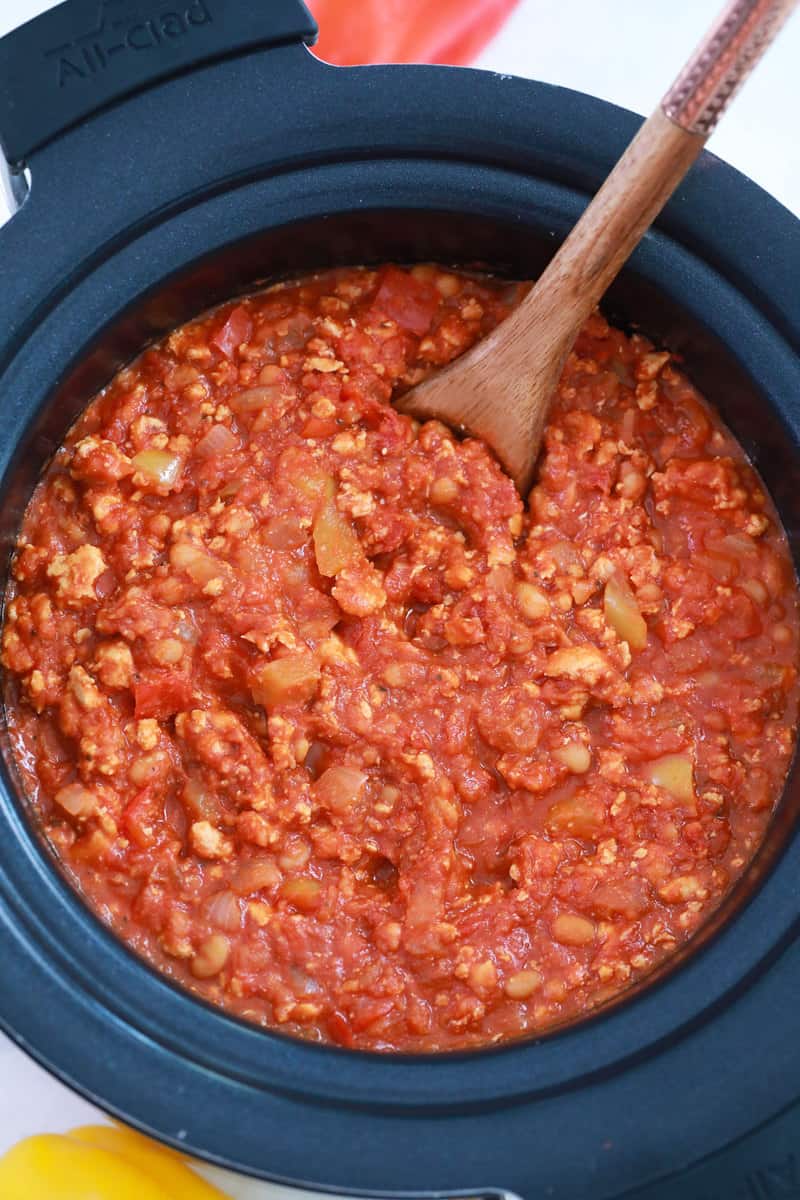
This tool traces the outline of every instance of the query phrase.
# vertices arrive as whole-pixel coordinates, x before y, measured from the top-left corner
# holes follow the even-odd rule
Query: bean
[[[534,969],[524,969],[509,977],[504,986],[504,991],[509,998],[517,1000],[527,999],[541,984],[542,978],[539,972]]]
[[[212,977],[220,972],[227,962],[230,950],[229,940],[222,934],[214,933],[204,940],[191,962],[190,967],[192,974],[197,978],[203,979]]]
[[[567,913],[560,913],[553,923],[552,930],[555,940],[563,944],[571,946],[582,946],[590,944],[594,940],[596,931],[594,923],[590,920],[579,915]]]

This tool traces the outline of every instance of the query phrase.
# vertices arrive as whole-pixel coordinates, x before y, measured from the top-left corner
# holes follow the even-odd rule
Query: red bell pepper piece
[[[386,267],[382,273],[381,281],[371,308],[377,317],[384,316],[396,321],[400,327],[420,336],[427,332],[440,302],[440,297],[435,287],[429,283],[417,279],[409,273],[394,267]]]
[[[165,719],[185,709],[190,705],[192,696],[190,683],[185,677],[155,670],[141,673],[134,685],[135,715],[137,719],[148,718]]]
[[[156,844],[164,816],[163,803],[152,787],[148,786],[138,792],[125,808],[122,815],[122,825],[129,838],[141,849],[148,849]]]
[[[231,311],[223,325],[211,339],[211,344],[215,346],[228,358],[232,358],[236,350],[244,343],[248,341],[252,334],[252,322],[246,308],[238,306]]]

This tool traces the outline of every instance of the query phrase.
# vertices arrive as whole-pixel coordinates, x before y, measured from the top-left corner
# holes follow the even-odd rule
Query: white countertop
[[[557,0],[522,0],[508,24],[481,57],[478,66],[557,83],[603,97],[641,113],[651,111],[684,57],[718,10],[718,0]],[[795,17],[740,95],[711,140],[710,148],[767,189],[800,216],[800,139],[798,135],[800,40],[800,17]],[[102,1115],[47,1074],[0,1035],[0,1153],[22,1137],[35,1132],[62,1131]],[[1,0],[0,35],[49,7],[48,0]],[[235,1191],[242,1200],[269,1195],[275,1200],[284,1189],[269,1189],[242,1182]],[[0,222],[6,217],[0,200]]]

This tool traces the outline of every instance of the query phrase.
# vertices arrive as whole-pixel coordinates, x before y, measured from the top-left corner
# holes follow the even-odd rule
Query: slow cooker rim
[[[303,45],[287,45],[207,66],[129,97],[43,147],[31,160],[32,188],[18,212],[0,231],[0,253],[19,255],[41,231],[65,254],[69,267],[36,280],[45,299],[59,292],[54,279],[67,285],[85,268],[84,255],[74,251],[80,233],[95,255],[110,230],[112,240],[173,206],[180,208],[213,185],[227,188],[251,174],[255,157],[270,172],[295,171],[299,165],[358,159],[367,144],[372,157],[432,158],[495,166],[512,165],[590,193],[634,134],[642,118],[606,101],[555,85],[467,68],[393,65],[339,68],[316,59]],[[800,352],[800,299],[790,267],[798,219],[754,182],[706,150],[658,219],[657,226],[720,271],[735,286],[745,282],[751,297],[796,352]],[[130,167],[147,158],[153,126],[178,121],[189,110],[209,135],[205,143],[189,128],[184,139],[163,139],[175,179],[162,170],[133,173],[128,188],[97,172],[97,146],[122,145]],[[272,144],[256,139],[237,145],[236,167],[221,173],[217,157],[208,162],[207,147],[239,132],[248,117],[248,104],[267,102],[275,121],[283,119],[287,129]],[[33,293],[17,277],[0,297],[0,365],[19,336],[19,314],[33,312]],[[235,114],[225,130],[222,107],[209,102],[213,81],[229,93]],[[92,180],[98,196],[87,211],[85,190],[74,188],[75,180]],[[303,108],[284,84],[301,76]],[[758,256],[756,228],[772,253]],[[305,121],[309,106],[323,115],[317,123]],[[419,120],[437,110],[436,125]]]

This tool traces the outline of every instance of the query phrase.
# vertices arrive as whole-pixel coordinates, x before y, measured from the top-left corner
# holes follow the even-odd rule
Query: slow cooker
[[[223,299],[282,276],[335,263],[429,260],[483,266],[519,279],[538,273],[637,128],[636,116],[576,92],[496,74],[434,67],[331,68],[309,54],[316,28],[300,0],[70,0],[0,40],[0,137],[17,212],[0,232],[0,397],[0,520],[6,561],[36,476],[85,402],[152,339]],[[264,1179],[353,1194],[517,1194],[526,1200],[776,1198],[800,1195],[800,836],[796,828],[800,775],[792,774],[764,845],[747,873],[702,933],[656,977],[591,1018],[539,1039],[496,1049],[437,1056],[380,1056],[303,1043],[241,1023],[180,991],[125,949],[85,907],[29,824],[7,756],[0,785],[0,1023],[19,1044],[68,1084],[132,1125],[200,1157]],[[705,153],[605,300],[608,316],[680,354],[693,381],[716,403],[759,469],[777,503],[797,560],[800,551],[800,235],[796,219],[746,178]]]

